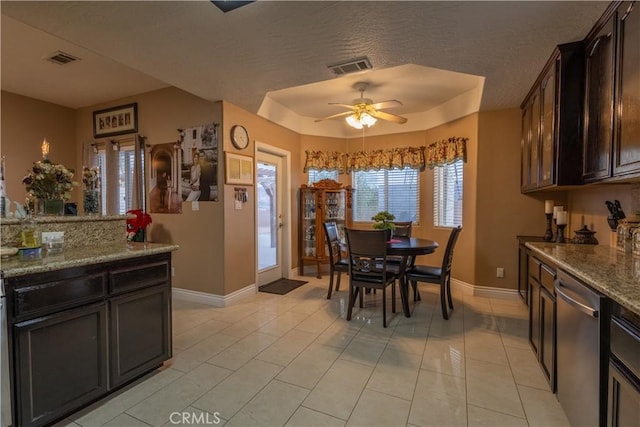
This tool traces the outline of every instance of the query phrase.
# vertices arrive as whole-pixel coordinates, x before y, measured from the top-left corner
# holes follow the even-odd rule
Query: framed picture
[[[253,158],[247,156],[230,153],[225,153],[226,155],[225,173],[226,179],[226,184],[253,185]]]
[[[137,114],[137,103],[133,103],[126,105],[120,106],[93,112],[93,122],[94,138],[105,137],[130,133],[134,133],[138,131]]]

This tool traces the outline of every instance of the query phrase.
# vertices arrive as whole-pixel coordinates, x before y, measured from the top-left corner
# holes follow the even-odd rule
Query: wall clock
[[[234,125],[231,129],[230,133],[231,137],[231,141],[234,147],[240,150],[247,148],[249,144],[249,137],[248,132],[244,126],[238,125]]]

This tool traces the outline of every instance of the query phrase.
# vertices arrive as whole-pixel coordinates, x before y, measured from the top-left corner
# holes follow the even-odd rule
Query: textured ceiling
[[[422,114],[467,92],[482,79],[479,110],[518,107],[556,44],[583,39],[609,2],[529,2],[341,1],[259,1],[225,14],[208,1],[56,2],[2,2],[2,89],[76,108],[104,102],[170,85],[209,100],[225,100],[277,122],[272,105],[280,107],[279,114],[302,118],[315,118],[339,112],[326,106],[328,102],[349,102],[360,95],[351,86],[360,79],[374,83],[365,96],[375,100],[398,99],[406,105],[390,112],[398,114]],[[326,65],[362,56],[368,56],[375,70],[345,77],[335,77]],[[83,58],[79,62],[62,68],[41,58],[59,49]],[[438,70],[447,70],[457,73],[449,76]],[[307,123],[305,133],[323,133],[310,130]],[[318,127],[331,125],[318,122]]]

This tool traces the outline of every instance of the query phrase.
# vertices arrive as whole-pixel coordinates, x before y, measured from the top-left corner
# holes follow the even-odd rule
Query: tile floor
[[[527,311],[520,300],[504,300],[475,297],[454,291],[455,309],[449,321],[442,320],[436,288],[421,284],[422,301],[416,304],[410,319],[399,313],[391,315],[388,328],[382,328],[380,295],[368,295],[365,309],[355,308],[352,322],[345,321],[347,292],[342,290],[326,301],[327,278],[303,277],[310,282],[284,296],[260,293],[230,307],[219,308],[173,300],[174,357],[165,366],[114,395],[87,408],[63,421],[59,425],[102,426],[167,426],[174,425],[287,426],[567,426],[568,422],[555,397],[551,392],[527,342]]]

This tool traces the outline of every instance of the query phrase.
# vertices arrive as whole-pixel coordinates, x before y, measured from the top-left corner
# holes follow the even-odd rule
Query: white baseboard
[[[217,307],[225,307],[246,297],[255,294],[257,290],[255,285],[252,284],[230,294],[222,296],[223,295],[212,294],[185,289],[177,288],[172,288],[172,296],[178,300],[192,302],[200,303]]]
[[[520,298],[518,291],[514,289],[508,289],[473,285],[457,279],[452,278],[451,281],[452,288],[459,290],[468,295],[490,298],[514,300]]]

